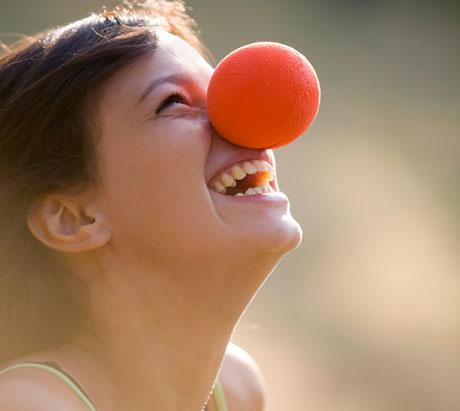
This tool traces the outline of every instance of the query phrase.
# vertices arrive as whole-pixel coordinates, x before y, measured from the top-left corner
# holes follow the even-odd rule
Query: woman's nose
[[[226,152],[230,153],[231,152],[235,152],[243,149],[246,150],[250,150],[249,148],[237,145],[233,143],[226,139],[221,135],[215,129],[210,121],[208,121],[208,125],[211,137],[211,151]]]

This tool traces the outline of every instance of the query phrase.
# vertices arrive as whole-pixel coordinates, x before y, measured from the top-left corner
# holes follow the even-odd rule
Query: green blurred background
[[[263,369],[269,392],[267,411],[460,411],[460,84],[460,2],[419,1],[188,0],[205,41],[217,61],[237,47],[260,39],[287,43],[305,54],[316,68],[322,86],[322,103],[318,118],[305,136],[276,152],[281,189],[290,196],[292,212],[304,229],[303,245],[283,259],[244,314],[232,340],[249,351]],[[116,1],[67,0],[0,0],[0,39],[8,43],[18,38],[18,33],[27,34],[75,20]]]

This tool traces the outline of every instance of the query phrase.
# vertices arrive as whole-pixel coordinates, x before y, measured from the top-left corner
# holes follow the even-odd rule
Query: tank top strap
[[[214,401],[216,405],[217,411],[228,411],[228,408],[223,388],[217,378],[214,385],[213,392]]]
[[[0,371],[0,375],[1,375],[11,370],[22,367],[32,367],[46,370],[50,372],[58,377],[68,385],[86,405],[89,411],[96,411],[95,407],[83,391],[67,374],[60,370],[52,366],[43,363],[35,362],[26,362],[24,363],[16,364],[6,368]]]
[[[87,407],[89,411],[96,411],[96,409],[90,400],[80,387],[64,372],[57,368],[44,363],[34,362],[24,362],[26,363],[15,364],[0,371],[0,375],[1,375],[11,370],[22,367],[33,367],[46,370],[50,372],[58,377],[71,388],[84,403]],[[214,402],[215,402],[217,411],[228,411],[228,408],[223,388],[217,378],[214,383],[213,392]]]

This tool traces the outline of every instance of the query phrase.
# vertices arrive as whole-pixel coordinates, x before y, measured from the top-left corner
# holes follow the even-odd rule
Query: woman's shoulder
[[[87,411],[86,407],[70,388],[54,375],[41,369],[27,366],[23,366],[14,368],[2,373],[1,372],[12,366],[20,364],[24,364],[25,361],[16,360],[4,364],[0,366],[0,410],[5,411],[13,410],[18,411],[62,411],[63,409],[70,411]]]
[[[233,343],[229,343],[223,360],[218,379],[222,386],[228,404],[230,409],[237,409],[243,411],[263,411],[266,400],[266,384],[261,371],[256,362],[247,351]]]

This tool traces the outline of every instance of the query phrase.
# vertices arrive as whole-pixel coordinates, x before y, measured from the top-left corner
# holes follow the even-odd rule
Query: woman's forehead
[[[160,63],[166,66],[172,65],[175,66],[181,66],[182,70],[187,70],[191,74],[195,73],[200,75],[204,73],[208,73],[212,71],[212,68],[195,48],[190,44],[181,38],[168,32],[160,29],[157,33],[158,45],[157,49],[158,51]]]
[[[121,95],[125,101],[133,103],[139,99],[145,89],[153,79],[175,74],[182,74],[191,78],[199,84],[206,88],[213,71],[213,69],[199,53],[194,47],[181,38],[165,31],[160,30],[157,33],[158,44],[154,51],[150,54],[141,58],[136,62],[123,69],[111,79],[104,92],[106,101],[114,98],[119,104]]]

